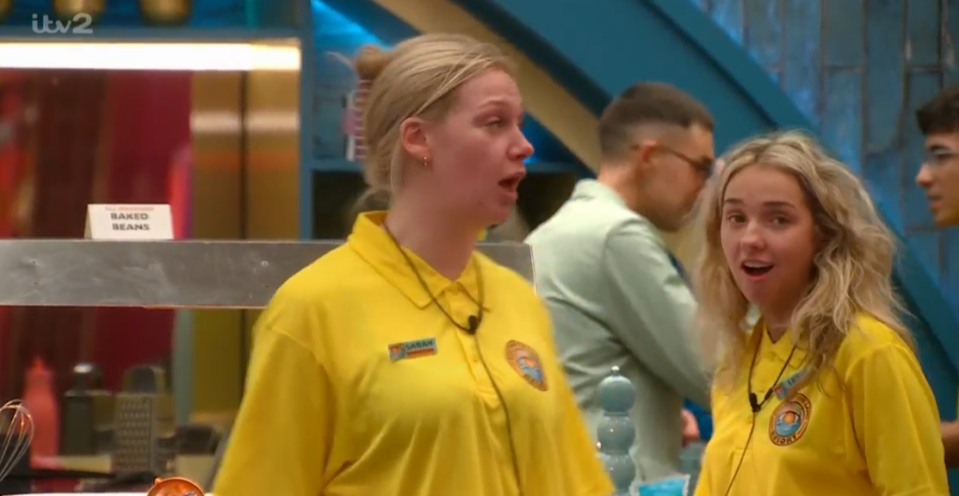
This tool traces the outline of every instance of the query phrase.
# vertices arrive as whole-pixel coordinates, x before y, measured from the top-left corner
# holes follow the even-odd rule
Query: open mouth
[[[498,184],[505,189],[511,192],[516,192],[520,183],[522,180],[525,174],[515,174],[500,181]]]
[[[750,276],[756,277],[764,275],[770,271],[774,266],[771,264],[755,262],[746,262],[741,265],[745,273]]]

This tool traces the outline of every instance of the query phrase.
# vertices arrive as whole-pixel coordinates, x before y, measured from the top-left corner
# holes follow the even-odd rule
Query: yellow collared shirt
[[[851,330],[838,351],[833,370],[821,372],[820,381],[812,380],[798,391],[792,391],[804,355],[799,346],[772,395],[754,419],[748,399],[746,372],[730,390],[713,390],[714,437],[707,446],[696,496],[724,496],[733,480],[729,494],[737,496],[896,496],[945,496],[949,494],[936,403],[915,355],[888,326],[868,316],[859,316],[857,328]],[[772,385],[795,344],[789,333],[773,344],[762,327],[755,328],[749,347],[754,351],[757,338],[762,340],[751,387],[760,401]],[[754,357],[752,351],[744,357],[745,369]],[[755,426],[749,446],[745,447],[754,420]],[[734,474],[742,457],[742,464],[733,482]]]
[[[483,322],[475,336],[453,326],[433,302],[381,225],[383,213],[361,215],[348,242],[294,276],[280,288],[258,323],[247,387],[214,492],[219,496],[358,496],[362,495],[425,496],[607,496],[612,490],[555,357],[547,313],[530,286],[522,277],[476,253],[485,292]],[[412,253],[407,252],[432,292],[455,321],[465,325],[479,307],[478,278],[472,264],[456,282],[445,279]]]

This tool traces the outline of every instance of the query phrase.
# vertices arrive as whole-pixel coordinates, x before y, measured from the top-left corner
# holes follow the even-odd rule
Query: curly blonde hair
[[[795,332],[806,352],[803,366],[807,372],[801,382],[807,382],[831,365],[844,338],[855,326],[857,314],[866,313],[888,325],[912,347],[912,338],[898,315],[903,308],[896,296],[891,281],[896,245],[892,234],[882,221],[860,180],[846,165],[828,155],[815,140],[799,132],[791,131],[752,138],[732,149],[724,158],[727,165],[718,179],[704,192],[699,212],[699,234],[704,237],[694,281],[700,302],[697,318],[707,351],[720,354],[715,376],[717,387],[731,387],[742,371],[748,338],[745,324],[750,305],[736,285],[722,249],[720,235],[725,190],[732,178],[750,166],[772,167],[789,173],[797,180],[804,194],[822,244],[814,259],[814,271],[807,291],[793,312],[789,327]]]

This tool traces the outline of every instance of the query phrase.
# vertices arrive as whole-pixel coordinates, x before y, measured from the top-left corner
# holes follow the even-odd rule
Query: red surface
[[[190,143],[191,77],[190,73],[156,72],[119,72],[111,74],[109,92],[111,115],[107,120],[111,125],[108,134],[111,145],[107,160],[108,174],[104,197],[99,200],[105,203],[166,203],[170,201],[171,184],[178,183],[176,214],[183,217],[183,169],[172,180],[171,167]],[[94,360],[101,368],[106,386],[112,390],[120,387],[123,372],[132,366],[147,362],[160,362],[171,354],[174,319],[173,310],[130,309],[97,309]]]
[[[25,160],[21,151],[19,127],[21,120],[23,97],[22,93],[23,87],[22,78],[12,74],[4,78],[0,86],[3,90],[0,94],[0,126],[8,127],[12,132],[0,143],[0,240],[15,237],[14,215],[18,190],[25,168]],[[0,307],[0,357],[4,357],[6,339],[8,335],[10,313],[6,307]],[[0,381],[0,391],[2,391],[2,381]]]
[[[0,237],[76,238],[82,236],[87,203],[173,203],[177,236],[186,235],[188,224],[189,171],[191,74],[164,72],[37,71],[1,71],[0,89],[0,125],[18,123],[13,139],[0,140]],[[165,361],[171,353],[174,311],[134,309],[12,309],[0,309],[0,399],[22,395],[23,376],[33,356],[42,356],[55,374],[58,396],[69,384],[69,373],[78,361],[94,361],[101,369],[107,388],[120,388],[123,371],[136,364]],[[25,225],[13,225],[12,201],[23,187],[27,171],[35,177],[32,211]],[[23,109],[35,108],[35,123],[26,126]],[[14,331],[19,338],[16,349],[12,349]]]

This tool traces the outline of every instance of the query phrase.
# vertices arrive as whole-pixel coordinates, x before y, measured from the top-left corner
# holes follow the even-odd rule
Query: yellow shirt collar
[[[428,287],[429,293],[425,290],[408,262],[392,239],[382,226],[387,212],[362,213],[357,219],[347,240],[348,246],[352,249],[392,285],[398,289],[419,308],[424,308],[431,304],[431,294],[437,298],[445,292],[463,289],[477,305],[480,300],[479,283],[476,272],[477,267],[482,272],[485,296],[483,303],[484,310],[490,311],[490,280],[492,271],[485,258],[474,252],[471,262],[457,280],[452,281],[440,274],[410,249],[402,248]]]
[[[799,363],[806,356],[805,343],[799,342],[797,345],[795,333],[790,329],[777,341],[773,342],[768,333],[764,319],[760,318],[754,327],[749,341],[749,345],[752,349],[749,353],[756,349],[757,344],[756,339],[762,340],[759,344],[759,353],[762,355],[771,355],[776,357],[780,360],[785,361],[792,353],[795,363]]]

